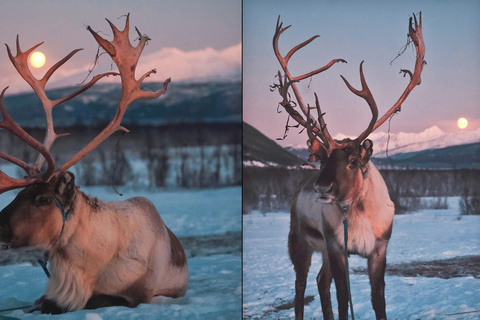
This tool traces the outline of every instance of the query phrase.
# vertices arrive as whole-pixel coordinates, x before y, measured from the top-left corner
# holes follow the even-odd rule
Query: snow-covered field
[[[289,229],[289,214],[284,212],[266,214],[254,213],[243,217],[243,319],[285,319],[294,317],[293,305],[287,305],[293,301],[295,276],[287,251],[287,240]],[[459,216],[458,198],[449,198],[449,210],[425,210],[395,217],[392,237],[388,246],[387,265],[417,261],[427,261],[476,255],[480,255],[480,216]],[[386,276],[386,293],[387,315],[388,319],[432,319],[480,319],[480,302],[480,280],[471,276],[445,279],[424,277]],[[370,287],[367,275],[351,274],[352,295],[356,320],[376,318],[370,302]],[[305,319],[323,319],[315,278],[321,266],[321,255],[314,254],[307,283],[306,296],[315,296],[314,300],[305,307]],[[366,268],[366,260],[352,255],[349,261],[351,269]],[[334,285],[332,285],[332,307],[337,318],[337,305]]]
[[[27,319],[84,319],[88,320],[113,319],[240,319],[242,290],[241,275],[241,256],[233,254],[219,254],[188,259],[190,273],[189,288],[185,297],[177,299],[156,299],[150,304],[143,304],[133,309],[122,307],[113,307],[73,312],[57,316],[35,314],[26,314],[20,310],[4,313],[2,315]],[[125,195],[121,197],[108,188],[101,187],[87,188],[82,187],[82,191],[106,201],[119,201],[134,196],[142,195],[153,201],[166,224],[177,236],[188,236],[220,234],[230,231],[240,231],[242,227],[241,222],[241,187],[191,191],[179,191],[139,192],[119,190]],[[44,293],[47,279],[41,267],[35,267],[29,264],[19,264],[0,267],[0,311],[22,303],[31,304]],[[14,197],[14,193],[5,193],[0,198],[0,207],[7,205]]]

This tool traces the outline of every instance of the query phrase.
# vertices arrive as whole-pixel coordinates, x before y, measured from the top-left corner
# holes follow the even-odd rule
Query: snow
[[[188,259],[190,275],[189,286],[186,296],[178,299],[162,298],[154,298],[151,304],[141,304],[137,308],[115,307],[77,311],[57,316],[43,315],[38,313],[26,314],[20,310],[3,313],[7,316],[29,319],[48,319],[52,318],[77,320],[118,319],[226,319],[241,319],[241,297],[242,293],[241,272],[241,256],[232,254],[218,254],[216,255],[194,257]],[[102,187],[81,188],[82,191],[106,201],[117,201],[140,195],[149,198],[154,204],[168,227],[178,236],[209,235],[241,230],[241,187],[233,187],[217,189],[145,192],[125,191],[122,198],[110,188]],[[41,267],[35,267],[29,264],[0,266],[0,310],[16,306],[24,302],[30,305],[44,293],[47,279]],[[7,205],[13,198],[15,193],[9,192],[0,196],[0,207]]]
[[[438,149],[453,146],[478,142],[480,141],[480,128],[475,130],[446,133],[437,127],[434,126],[419,133],[406,133],[402,132],[395,134],[390,134],[390,139],[388,142],[388,150],[389,155],[400,153],[414,152],[429,149]],[[369,138],[373,141],[377,151],[374,155],[376,157],[382,157],[386,156],[388,134],[380,132],[381,133],[373,133]]]
[[[373,132],[369,137],[373,142],[375,147],[373,157],[386,157],[387,141],[388,143],[388,153],[390,156],[398,153],[404,153],[420,151],[428,149],[437,149],[452,146],[480,142],[480,129],[457,132],[446,133],[436,126],[432,126],[419,133],[407,133],[403,132],[395,133],[377,132]],[[353,139],[357,137],[348,136],[340,133],[333,138],[340,140],[347,138]],[[293,149],[301,150],[305,148],[304,144],[299,146],[292,146]]]
[[[294,287],[295,277],[292,265],[288,257],[287,242],[290,219],[288,212],[264,214],[256,213],[244,216],[243,223],[244,240],[243,245],[243,313],[245,319],[281,319],[294,317],[294,307],[279,311],[276,307],[292,302],[294,298]],[[458,198],[449,198],[449,210],[425,210],[395,217],[392,237],[389,244],[387,258],[387,265],[407,262],[436,260],[473,255],[478,255],[480,251],[480,216],[459,216]],[[387,319],[479,319],[480,312],[470,312],[480,310],[480,279],[476,279],[472,276],[446,279],[421,277],[386,276],[386,293]],[[375,319],[370,300],[370,288],[368,275],[351,274],[352,295],[356,319]],[[322,313],[315,279],[321,265],[321,255],[314,254],[307,282],[306,296],[313,296],[314,300],[305,307],[305,318],[322,319]],[[350,269],[359,268],[366,269],[366,260],[352,255],[349,261]],[[332,306],[336,317],[338,318],[335,288],[332,284]],[[456,313],[464,313],[459,315],[450,315]]]

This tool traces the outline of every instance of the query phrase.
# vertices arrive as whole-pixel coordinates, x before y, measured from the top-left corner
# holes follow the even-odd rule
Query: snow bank
[[[290,217],[288,213],[271,213],[264,215],[258,213],[244,216],[243,223],[244,232],[243,255],[243,279],[244,289],[243,311],[245,319],[281,319],[294,317],[293,306],[280,311],[277,307],[293,302],[295,277],[292,265],[288,257],[287,244]],[[459,256],[478,255],[480,251],[480,234],[477,229],[480,224],[480,216],[458,216],[457,198],[451,198],[449,210],[427,210],[395,217],[392,238],[388,247],[387,264],[393,264],[412,261],[444,259]],[[469,277],[445,279],[435,278],[386,276],[386,293],[387,317],[391,319],[479,319],[480,313],[466,313],[459,315],[450,314],[480,310],[480,279]],[[368,276],[355,274],[351,275],[352,293],[356,319],[371,319],[375,318],[370,301],[370,288]],[[306,296],[313,296],[315,300],[305,307],[305,318],[323,319],[315,279],[321,265],[321,256],[314,253],[307,284]],[[366,260],[352,255],[349,263],[351,268],[366,268]],[[332,298],[332,304],[336,317],[338,317],[336,299]],[[332,297],[336,297],[334,285],[332,285]]]
[[[186,296],[178,299],[162,298],[154,298],[151,304],[141,304],[137,308],[113,307],[78,311],[56,316],[42,315],[38,312],[27,314],[20,310],[11,312],[4,315],[26,319],[63,319],[67,320],[128,319],[217,319],[240,319],[241,311],[241,257],[232,255],[217,255],[208,257],[198,257],[189,259],[190,276],[189,287]],[[44,293],[47,279],[41,267],[34,267],[28,264],[0,266],[1,281],[0,292],[0,309],[5,309],[25,302],[32,303]]]
[[[127,319],[241,319],[241,257],[236,255],[216,255],[205,257],[196,257],[188,259],[190,273],[189,286],[186,296],[178,299],[155,299],[152,304],[143,304],[133,309],[122,307],[114,307],[80,311],[57,316],[34,314],[25,314],[21,309],[4,315],[29,319],[84,319],[88,320]],[[241,188],[237,187],[191,191],[167,191],[140,193],[136,191],[127,191],[122,198],[110,188],[102,187],[82,188],[82,191],[106,201],[120,201],[135,196],[145,196],[153,202],[167,225],[177,236],[209,235],[241,230]],[[23,302],[30,305],[44,293],[47,279],[41,267],[35,267],[28,264],[20,264],[0,267],[0,310],[17,306]],[[15,192],[7,192],[0,197],[0,208],[5,206],[15,197]]]

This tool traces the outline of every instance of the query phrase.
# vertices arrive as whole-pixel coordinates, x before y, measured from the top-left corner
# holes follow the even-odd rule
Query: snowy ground
[[[185,297],[177,299],[155,299],[152,304],[143,304],[133,309],[121,307],[114,307],[68,313],[59,316],[41,315],[39,313],[27,314],[20,310],[1,314],[24,319],[84,319],[88,320],[111,319],[240,319],[242,290],[241,283],[241,255],[237,254],[221,254],[195,257],[188,259],[190,273],[189,288]],[[142,195],[153,201],[166,224],[178,236],[189,236],[219,234],[231,231],[241,231],[241,187],[236,187],[208,190],[188,191],[132,192],[119,191],[124,193],[123,197],[118,196],[113,190],[101,187],[87,188],[82,187],[82,191],[106,201],[119,201],[133,196]],[[44,293],[47,279],[41,268],[25,263],[0,267],[0,311],[22,303],[31,304]],[[6,205],[15,197],[10,192],[0,196],[0,208]]]
[[[295,276],[287,251],[287,239],[289,228],[289,214],[284,212],[263,215],[256,213],[243,217],[243,315],[244,319],[285,319],[294,317],[293,301]],[[395,217],[392,237],[388,248],[387,265],[416,261],[428,261],[475,255],[480,255],[480,216],[458,216],[458,198],[449,199],[450,210],[425,210]],[[388,319],[480,319],[480,307],[480,279],[472,276],[445,279],[424,277],[386,276],[386,293],[387,315]],[[370,287],[367,275],[351,274],[352,295],[356,319],[375,319],[370,300]],[[322,315],[315,278],[321,265],[321,257],[316,253],[313,257],[307,284],[306,296],[313,296],[314,300],[305,307],[305,319],[322,319]],[[366,260],[356,256],[351,256],[350,268],[361,269],[366,268]],[[332,298],[332,305],[337,318],[337,301]],[[336,296],[332,285],[332,296]]]

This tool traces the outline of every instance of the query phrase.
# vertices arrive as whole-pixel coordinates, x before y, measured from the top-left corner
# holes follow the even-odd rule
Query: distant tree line
[[[380,171],[386,183],[390,196],[396,207],[396,214],[417,210],[426,207],[439,209],[447,206],[446,197],[455,196],[461,196],[460,206],[463,214],[480,214],[480,170],[476,169],[442,170],[414,170],[382,169]],[[243,202],[243,213],[247,214],[254,210],[262,212],[275,211],[289,211],[292,197],[295,190],[302,178],[311,173],[312,169],[299,168],[295,170],[277,167],[245,167],[243,171]],[[432,197],[426,202],[421,197]]]
[[[205,124],[154,126],[128,126],[130,133],[124,135],[119,131],[71,168],[79,185],[89,186],[96,185],[105,185],[141,187],[178,188],[204,188],[228,186],[241,184],[242,157],[241,152],[241,124]],[[102,128],[89,128],[79,126],[57,129],[58,132],[71,132],[70,136],[62,137],[57,140],[51,150],[57,163],[63,163],[89,142]],[[0,150],[20,158],[28,163],[34,162],[38,153],[12,135],[1,133],[0,138]],[[29,129],[29,133],[42,142],[44,131],[39,129]],[[24,173],[18,168],[19,178]],[[1,162],[0,170],[6,163]]]

